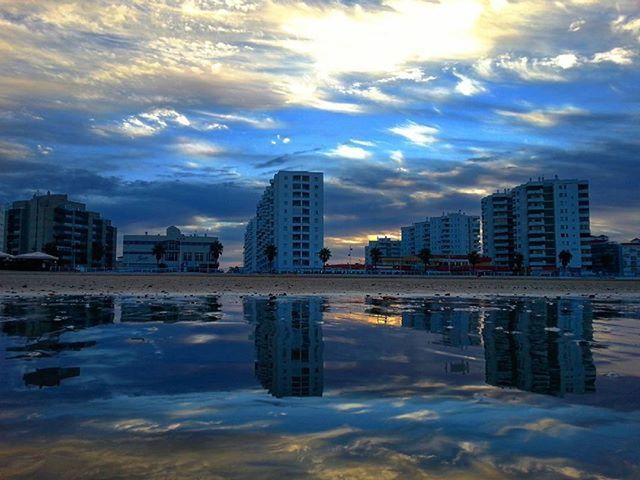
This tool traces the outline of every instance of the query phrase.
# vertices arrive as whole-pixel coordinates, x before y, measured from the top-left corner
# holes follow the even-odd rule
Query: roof
[[[0,259],[10,259],[14,258],[14,256],[4,252],[0,252]]]
[[[14,257],[16,259],[21,260],[19,259],[30,260],[58,260],[58,257],[53,256],[42,252],[33,252],[31,253],[21,254]]]

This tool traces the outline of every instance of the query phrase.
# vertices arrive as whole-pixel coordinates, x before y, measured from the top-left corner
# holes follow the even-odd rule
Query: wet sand
[[[168,274],[54,273],[1,271],[0,276],[0,295],[15,295],[26,296],[58,294],[121,295],[151,295],[155,296],[220,294],[225,293],[241,295],[371,295],[406,296],[427,296],[450,295],[471,297],[500,295],[517,296],[596,296],[600,298],[640,299],[640,280],[578,279],[515,277],[408,277],[375,275],[366,276],[312,275],[244,275]]]

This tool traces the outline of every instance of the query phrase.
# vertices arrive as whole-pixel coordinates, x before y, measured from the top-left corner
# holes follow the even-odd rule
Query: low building
[[[602,275],[611,275],[616,276],[621,274],[621,245],[615,242],[611,242],[606,235],[591,236],[591,241],[592,269],[595,274]]]
[[[16,255],[48,250],[47,254],[54,251],[62,268],[101,268],[110,269],[114,267],[116,254],[116,228],[111,225],[111,221],[103,218],[98,212],[87,211],[85,204],[68,200],[67,195],[46,193],[46,195],[34,195],[32,199],[13,202],[5,213],[4,245],[8,254]]]
[[[621,274],[626,277],[640,277],[640,238],[635,238],[629,242],[621,244]]]
[[[219,240],[217,236],[208,236],[184,235],[176,226],[171,226],[166,229],[166,235],[150,235],[146,233],[142,235],[125,235],[123,241],[122,270],[154,270],[160,265],[169,270],[178,271],[205,271],[217,268],[214,264],[210,255],[210,245]],[[158,260],[153,252],[154,248],[158,244],[163,245],[166,253]]]

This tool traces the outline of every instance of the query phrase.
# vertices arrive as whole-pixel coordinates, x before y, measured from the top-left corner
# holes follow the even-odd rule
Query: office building
[[[322,269],[322,263],[318,255],[324,244],[324,197],[323,174],[319,172],[297,171],[280,171],[274,177],[264,192],[256,210],[256,216],[249,221],[245,234],[244,257],[246,272],[295,272]],[[271,262],[267,255],[268,246],[275,246],[276,254]]]
[[[166,229],[166,235],[150,235],[146,233],[142,235],[124,235],[123,242],[122,268],[132,270],[152,270],[157,268],[159,264],[163,264],[166,269],[177,271],[205,271],[217,268],[210,255],[210,248],[211,244],[218,241],[218,236],[210,236],[206,234],[202,236],[183,234],[176,226],[171,226]],[[153,253],[154,247],[158,244],[164,245],[165,251],[164,255],[158,260]]]
[[[61,266],[71,268],[114,268],[116,252],[116,229],[109,220],[103,219],[99,213],[87,211],[85,204],[68,200],[67,195],[46,193],[46,195],[34,195],[32,199],[14,202],[6,211],[4,240],[6,252],[15,255],[39,251],[54,244]]]
[[[515,253],[523,254],[523,266],[533,272],[557,271],[562,265],[558,254],[565,249],[573,255],[567,267],[574,271],[591,268],[589,205],[589,189],[587,181],[537,178],[510,190],[497,193],[483,199],[483,229],[484,253],[492,258],[495,266],[512,266]]]
[[[640,277],[640,238],[635,238],[629,242],[620,244],[621,252],[621,262],[622,266],[621,275],[628,277]]]
[[[427,248],[435,255],[465,256],[474,251],[480,252],[480,220],[478,216],[467,215],[461,212],[444,214],[438,217],[429,217],[425,221],[416,223],[407,227],[402,227],[402,241],[401,250],[402,256],[417,256],[423,248]]]

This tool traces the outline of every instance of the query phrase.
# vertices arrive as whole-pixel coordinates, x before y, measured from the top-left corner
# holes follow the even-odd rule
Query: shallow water
[[[587,299],[507,299],[328,297],[208,297],[152,298],[79,296],[0,300],[0,479],[9,478],[293,478],[640,478],[640,302],[604,302]]]

